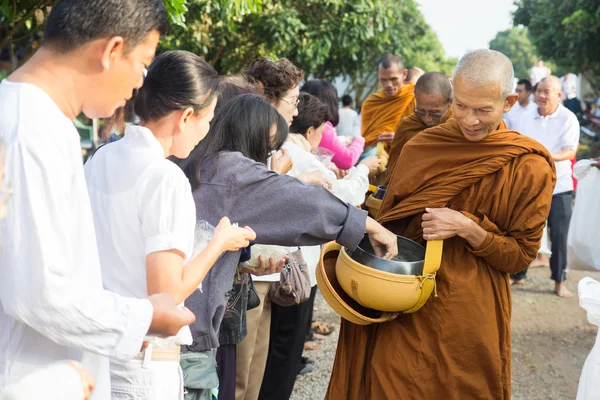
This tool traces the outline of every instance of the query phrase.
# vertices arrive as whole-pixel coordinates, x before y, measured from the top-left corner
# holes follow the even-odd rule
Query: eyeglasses
[[[422,111],[417,109],[415,109],[414,112],[417,116],[422,117],[430,116],[432,119],[439,119],[444,115],[445,111],[439,112]]]
[[[0,206],[3,206],[7,204],[13,192],[12,188],[9,184],[5,186],[0,188]]]
[[[297,109],[299,105],[300,101],[300,99],[298,98],[294,99],[282,98],[280,99],[283,100],[287,102],[289,104],[295,107],[293,108],[296,109]]]

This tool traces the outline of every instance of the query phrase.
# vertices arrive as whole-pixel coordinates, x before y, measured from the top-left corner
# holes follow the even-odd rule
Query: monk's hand
[[[398,254],[397,239],[395,234],[386,229],[370,217],[367,217],[366,226],[366,231],[369,236],[372,245],[376,256],[388,259],[392,259]]]
[[[387,132],[378,136],[378,141],[381,142],[385,142],[391,144],[393,141],[395,134],[395,132]]]
[[[422,218],[423,238],[426,240],[442,240],[451,238],[455,236],[463,236],[468,229],[468,227],[473,221],[468,218],[459,212],[448,208],[426,208],[426,211]]]

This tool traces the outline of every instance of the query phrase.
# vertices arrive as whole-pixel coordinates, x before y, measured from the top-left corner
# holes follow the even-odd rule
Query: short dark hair
[[[316,97],[306,92],[301,92],[299,97],[298,116],[295,117],[290,128],[290,132],[305,135],[310,127],[317,128],[327,121],[328,107]]]
[[[299,90],[310,94],[318,98],[321,102],[327,106],[328,110],[326,118],[333,126],[337,126],[339,122],[338,99],[337,91],[331,83],[325,80],[320,79],[308,80]]]
[[[393,65],[397,65],[399,69],[401,71],[405,69],[402,57],[398,55],[394,54],[385,54],[379,61],[378,65],[381,67],[385,69],[389,69]]]
[[[236,97],[245,94],[252,93],[260,95],[264,95],[264,89],[262,84],[253,78],[243,74],[232,74],[222,77],[219,87],[219,98],[218,98],[215,110],[215,114],[219,112],[220,109]]]
[[[439,72],[429,72],[422,75],[417,81],[415,85],[415,93],[420,92],[427,94],[441,94],[445,103],[449,103],[453,97],[453,88],[447,76]]]
[[[349,95],[343,95],[341,100],[344,107],[352,105],[353,101],[352,97]]]
[[[531,82],[527,79],[521,79],[517,82],[517,86],[519,85],[523,85],[525,86],[525,90],[529,92],[532,92],[533,88]]]
[[[202,160],[211,155],[223,151],[240,152],[246,157],[266,165],[271,151],[280,149],[287,138],[288,132],[288,125],[281,115],[262,96],[255,94],[244,94],[234,98],[220,109],[211,123],[210,131],[204,140],[200,142],[187,159],[175,161],[184,171],[194,189],[200,187],[200,173]],[[275,145],[271,145],[270,133],[275,125],[276,131]]]
[[[188,51],[178,50],[163,53],[156,58],[148,68],[148,72],[143,84],[134,99],[134,111],[142,121],[158,120],[176,110],[181,110],[191,107],[195,112],[199,112],[211,104],[218,92],[219,80],[218,74],[213,67],[198,56]]]
[[[144,41],[150,31],[157,30],[161,35],[166,33],[167,25],[167,12],[163,0],[62,0],[53,6],[46,22],[44,37],[44,44],[56,51],[66,53],[94,40],[119,36],[123,37],[127,48],[130,49]]]
[[[298,85],[304,77],[304,72],[298,68],[286,58],[282,58],[277,61],[274,61],[267,57],[259,57],[248,69],[245,74],[252,77],[261,82],[264,87],[264,93],[268,100],[273,102],[278,101],[282,98],[284,93]]]

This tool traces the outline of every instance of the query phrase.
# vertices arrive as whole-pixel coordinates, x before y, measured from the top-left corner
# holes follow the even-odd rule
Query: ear
[[[113,61],[123,57],[124,53],[124,40],[121,36],[112,37],[106,41],[102,50],[101,65],[104,70],[108,70],[110,67]]]
[[[178,119],[178,130],[177,134],[181,134],[181,133],[185,132],[186,125],[189,123],[190,118],[194,115],[194,111],[193,108],[189,107],[188,108],[182,111],[180,111],[180,115]]]
[[[307,140],[314,135],[315,131],[315,128],[312,126],[310,126],[307,130],[305,134],[305,136],[307,139]]]
[[[518,101],[518,94],[514,93],[516,94],[510,94],[505,100],[503,108],[503,111],[506,112],[510,111],[510,110],[514,104]]]
[[[408,73],[408,69],[404,69],[403,73],[402,74],[402,80],[405,81]]]

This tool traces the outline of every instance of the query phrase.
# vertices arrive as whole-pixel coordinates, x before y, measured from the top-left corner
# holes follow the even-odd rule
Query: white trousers
[[[116,400],[183,400],[183,376],[179,361],[149,361],[145,367],[143,367],[143,360],[135,359],[123,364],[111,363],[110,367],[111,377],[111,399]]]

